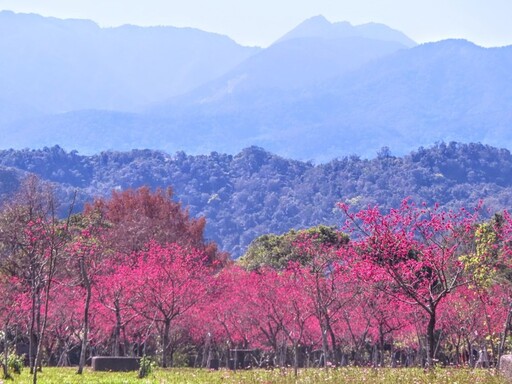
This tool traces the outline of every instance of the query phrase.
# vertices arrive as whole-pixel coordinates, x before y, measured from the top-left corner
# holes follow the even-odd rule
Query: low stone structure
[[[500,360],[500,373],[510,382],[512,382],[512,355],[503,355]]]
[[[136,357],[114,357],[100,356],[96,356],[92,358],[92,369],[95,371],[110,371],[114,372],[125,371],[138,371],[140,364],[140,358]]]

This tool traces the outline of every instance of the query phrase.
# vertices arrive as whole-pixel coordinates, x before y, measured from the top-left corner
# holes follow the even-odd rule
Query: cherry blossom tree
[[[4,253],[1,261],[3,269],[12,276],[18,277],[30,294],[31,299],[29,341],[29,361],[34,384],[37,382],[37,367],[41,368],[42,344],[46,329],[49,308],[51,300],[50,296],[51,288],[57,269],[58,262],[63,257],[63,251],[68,240],[69,217],[72,210],[72,204],[68,213],[68,220],[60,220],[58,216],[58,205],[52,186],[39,180],[36,176],[31,175],[24,180],[17,194],[3,206],[1,211],[0,240]]]
[[[286,315],[283,322],[283,329],[292,346],[294,357],[293,367],[295,376],[298,374],[299,358],[299,348],[304,341],[308,330],[308,326],[315,314],[315,306],[313,301],[310,296],[304,294],[303,289],[311,275],[309,269],[296,264],[291,264],[288,269],[282,272],[280,278],[281,283],[277,293],[281,298],[283,309]]]
[[[230,349],[245,348],[251,345],[257,348],[268,349],[267,340],[262,336],[258,326],[262,315],[257,303],[258,292],[255,275],[250,273],[236,265],[228,265],[213,276],[208,287],[208,299],[203,305],[192,308],[188,315],[192,324],[190,328],[194,338],[198,343],[203,345],[203,357],[202,365],[206,367],[214,344],[220,350],[225,352],[225,357],[229,358]]]
[[[129,262],[123,258],[112,255],[102,263],[103,273],[97,277],[96,283],[93,287],[94,292],[92,306],[101,318],[101,322],[97,326],[101,328],[101,332],[107,339],[113,336],[112,356],[121,356],[126,354],[129,349],[129,342],[132,338],[128,328],[131,322],[138,318],[138,314],[133,311],[133,303],[134,299],[129,293],[129,287],[130,283],[124,273],[124,268],[119,268],[121,261]]]
[[[48,324],[48,329],[46,339],[46,347],[49,364],[55,364],[58,366],[68,366],[71,364],[70,359],[70,353],[80,345],[80,334],[83,328],[83,292],[80,287],[70,284],[65,280],[59,280],[53,287],[51,296],[52,302],[49,313]]]
[[[320,327],[322,340],[323,364],[326,369],[331,363],[338,349],[335,331],[335,325],[340,322],[343,309],[347,307],[357,294],[356,280],[351,277],[351,253],[346,251],[347,244],[345,240],[336,246],[317,237],[301,236],[296,239],[294,246],[297,252],[303,255],[302,258],[309,260],[304,266],[303,277],[303,291],[312,301],[314,308],[314,315]]]
[[[172,357],[168,353],[170,346],[170,337],[171,327],[174,321],[195,306],[200,304],[205,298],[206,291],[212,272],[207,263],[207,256],[202,252],[192,249],[187,249],[175,243],[168,244],[164,246],[152,241],[145,251],[138,252],[134,255],[135,261],[133,265],[125,265],[119,267],[121,273],[129,283],[128,293],[133,299],[133,309],[144,318],[161,326],[162,367],[172,366]]]
[[[460,256],[472,253],[473,235],[478,216],[463,209],[456,212],[439,210],[436,206],[432,209],[419,208],[405,199],[399,209],[393,209],[388,213],[382,213],[377,206],[353,214],[345,204],[338,205],[348,218],[346,230],[353,236],[352,246],[360,275],[367,279],[381,282],[380,289],[387,294],[397,299],[418,306],[427,317],[426,336],[427,353],[426,360],[427,366],[432,367],[435,350],[435,333],[439,304],[459,287],[469,283],[470,277],[465,272],[464,264],[460,260]]]
[[[81,334],[81,344],[79,364],[77,373],[82,375],[85,364],[88,342],[88,337],[90,326],[90,309],[93,291],[93,287],[97,284],[97,280],[103,271],[103,267],[106,257],[106,252],[104,248],[105,240],[103,234],[102,223],[97,221],[93,215],[83,216],[75,216],[72,234],[72,240],[68,243],[67,250],[67,258],[68,272],[70,272],[69,280],[71,284],[79,286],[83,292],[83,326]]]

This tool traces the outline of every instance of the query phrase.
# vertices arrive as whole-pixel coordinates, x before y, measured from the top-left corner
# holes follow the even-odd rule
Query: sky
[[[104,28],[128,24],[145,26],[168,25],[179,27],[192,27],[229,36],[240,44],[247,45],[267,46],[306,19],[318,15],[324,15],[330,22],[347,21],[355,25],[371,22],[382,23],[403,32],[418,43],[441,40],[448,38],[464,38],[482,46],[497,46],[512,45],[512,28],[510,18],[512,14],[512,0],[239,0],[0,0],[0,9],[23,13],[33,13],[60,18],[91,19]]]

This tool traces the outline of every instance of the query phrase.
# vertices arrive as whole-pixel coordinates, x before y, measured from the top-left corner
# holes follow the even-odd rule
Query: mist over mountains
[[[168,105],[168,110],[174,111],[175,126],[193,128],[202,135],[211,135],[210,142],[223,141],[225,152],[238,141],[246,145],[256,144],[277,153],[292,157],[326,161],[337,156],[353,153],[371,157],[384,145],[389,146],[395,153],[403,154],[419,145],[426,145],[443,140],[483,142],[510,147],[512,143],[512,132],[509,128],[512,122],[512,47],[485,49],[463,40],[448,40],[400,50],[372,61],[357,69],[303,88],[286,91],[282,89],[246,89],[242,81],[221,97],[219,91],[199,93],[184,106],[177,103]]]
[[[88,154],[110,149],[126,151],[137,147],[199,154],[214,151],[234,154],[247,147],[257,145],[283,156],[324,162],[336,157],[354,154],[372,158],[382,146],[389,146],[395,154],[404,155],[420,145],[427,146],[439,141],[479,142],[512,148],[512,47],[485,49],[463,40],[450,40],[418,45],[402,33],[380,24],[353,26],[345,22],[331,23],[321,16],[306,20],[267,48],[242,47],[227,37],[188,28],[126,26],[115,28],[100,28],[93,22],[82,20],[63,20],[0,11],[0,130],[3,148],[39,148],[56,144]]]
[[[63,20],[31,14],[17,14],[3,10],[0,14],[0,100],[8,100],[14,104],[23,105],[41,114],[51,114],[86,109],[98,109],[132,111],[150,103],[164,100],[190,90],[217,77],[260,50],[259,48],[242,47],[227,37],[190,28],[160,27],[139,27],[128,25],[115,28],[101,28],[91,20]]]

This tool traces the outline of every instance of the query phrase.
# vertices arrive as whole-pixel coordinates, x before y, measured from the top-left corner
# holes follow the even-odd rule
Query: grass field
[[[327,371],[317,369],[301,370],[296,378],[291,370],[254,370],[233,372],[225,370],[215,371],[188,369],[156,369],[148,378],[138,379],[136,372],[122,373],[98,372],[87,370],[80,376],[75,373],[77,369],[69,368],[45,368],[42,373],[38,373],[38,383],[45,384],[68,384],[89,383],[110,384],[181,383],[185,384],[208,383],[216,384],[225,383],[261,383],[265,384],[278,383],[313,383],[381,383],[392,384],[396,383],[411,384],[441,383],[448,384],[503,384],[508,382],[490,370],[448,369],[440,369],[427,373],[420,369],[387,369],[353,368],[332,369]],[[2,383],[32,383],[28,370],[24,370],[21,375],[15,375],[13,380],[6,380]]]
[[[343,368],[326,371],[317,369],[301,370],[296,378],[292,370],[276,370],[270,371],[260,370],[240,371],[234,372],[225,370],[215,371],[188,369],[156,369],[148,378],[138,380],[136,372],[123,373],[97,372],[86,370],[82,376],[76,375],[76,368],[45,368],[38,376],[38,383],[45,384],[83,384],[87,383],[109,384],[182,383],[187,384],[206,383],[210,384],[231,383],[259,383],[263,384],[280,383],[353,383],[420,384],[434,383],[457,384],[504,384],[508,381],[495,375],[493,370],[440,369],[427,373],[420,369],[409,368],[403,369]],[[31,383],[32,379],[26,369],[19,375],[15,375],[13,380],[4,380],[3,384],[14,383]]]

